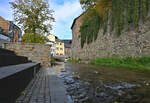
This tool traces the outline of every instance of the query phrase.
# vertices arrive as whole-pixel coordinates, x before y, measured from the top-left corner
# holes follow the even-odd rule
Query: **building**
[[[50,33],[47,37],[48,41],[47,44],[50,45],[51,49],[51,55],[54,56],[56,55],[56,36],[51,34]]]
[[[0,27],[4,29],[2,30],[6,31],[4,32],[8,34],[9,30],[9,22],[5,20],[5,19],[0,16]]]
[[[56,55],[58,56],[59,55],[60,56],[65,55],[65,50],[64,43],[61,39],[60,41],[57,37],[56,42]]]
[[[57,41],[56,40],[56,36],[54,35],[50,34],[47,36],[48,40],[49,40],[53,42]]]
[[[54,56],[55,55],[55,51],[56,45],[55,47],[56,44],[55,39],[55,35],[49,34],[47,37],[48,40],[47,44],[50,45],[51,49],[51,55]]]
[[[50,33],[47,37],[48,40],[46,44],[49,45],[50,45],[51,49],[51,54],[52,56],[56,56],[65,55],[65,50],[64,43],[61,39],[60,41],[57,36],[51,34]]]
[[[82,54],[81,43],[81,38],[80,27],[82,24],[82,22],[84,14],[83,12],[81,15],[74,19],[73,23],[71,27],[72,31],[72,37],[71,52],[71,57],[75,59],[79,59],[79,55],[78,57],[79,53],[81,56],[83,53]]]
[[[64,41],[65,51],[65,56],[70,57],[71,57],[71,46],[72,40],[68,39],[64,40],[62,41]]]
[[[19,42],[20,41],[22,36],[22,32],[20,28],[11,21],[9,21],[9,33],[8,34],[10,35],[12,43],[13,42]]]
[[[3,18],[0,16],[0,25],[2,31],[3,31],[2,35],[3,34],[8,37],[9,37],[11,42],[17,42],[21,40],[21,35],[22,37],[21,33],[22,35],[21,29],[11,21],[8,21]]]
[[[9,36],[5,34],[7,33],[5,33],[3,28],[0,27],[0,47],[2,47],[2,44],[6,42],[10,42],[10,37],[7,37]]]

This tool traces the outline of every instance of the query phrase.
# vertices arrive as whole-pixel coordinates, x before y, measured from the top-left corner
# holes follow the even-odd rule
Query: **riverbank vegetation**
[[[150,70],[150,57],[146,57],[134,58],[130,57],[127,57],[123,58],[99,58],[91,60],[85,60],[77,59],[79,60],[75,59],[69,59],[68,62],[75,63],[85,63],[81,61],[88,61],[89,64],[97,66],[101,66],[116,67],[116,68],[120,67],[128,69],[132,69],[143,70]]]
[[[80,61],[76,59],[68,59],[68,62],[74,63],[78,63]]]
[[[125,58],[100,58],[93,60],[92,60],[89,62],[93,65],[105,66],[116,67],[120,67],[132,69],[140,69],[138,70],[146,69],[150,69],[150,57],[145,57],[137,58],[127,57]]]
[[[149,19],[148,17],[148,13],[150,10],[150,0],[80,0],[80,2],[82,6],[85,11],[83,18],[83,22],[80,28],[81,36],[81,46],[83,49],[85,43],[89,44],[90,43],[97,39],[97,36],[100,29],[102,29],[105,35],[108,30],[108,26],[110,26],[110,30],[108,31],[114,32],[119,37],[124,29],[130,30],[132,28],[137,28],[139,24],[140,21],[144,22]]]

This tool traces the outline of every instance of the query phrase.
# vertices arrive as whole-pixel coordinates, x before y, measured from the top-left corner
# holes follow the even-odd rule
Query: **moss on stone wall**
[[[128,31],[131,26],[136,28],[137,26],[138,28],[139,21],[142,20],[143,22],[147,20],[148,18],[148,13],[150,10],[150,0],[101,0],[97,2],[95,6],[89,8],[86,12],[83,19],[83,22],[80,28],[81,38],[81,46],[83,49],[85,43],[89,44],[90,43],[97,39],[97,36],[100,28],[104,29],[103,30],[103,34],[105,34],[107,31],[108,23],[111,24],[111,31],[116,33],[116,35],[120,36],[125,26],[126,23],[128,27]]]
[[[80,26],[80,31],[82,35],[81,36],[81,46],[83,47],[85,42],[87,41],[87,44],[91,43],[93,40],[96,40],[100,26],[101,21],[99,20],[101,20],[99,16],[94,9],[90,9],[92,10],[89,10],[87,14],[85,14],[84,22],[83,23],[81,27]]]

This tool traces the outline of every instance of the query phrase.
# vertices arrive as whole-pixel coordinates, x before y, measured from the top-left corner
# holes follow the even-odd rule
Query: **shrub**
[[[36,43],[45,44],[46,37],[38,34],[27,33],[25,34],[24,34],[22,38],[22,42],[27,43]]]

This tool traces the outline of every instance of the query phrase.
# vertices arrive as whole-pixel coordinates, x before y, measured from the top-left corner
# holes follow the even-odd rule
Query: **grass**
[[[80,60],[73,59],[69,59],[68,62],[74,63],[78,63],[79,61]]]
[[[100,58],[93,60],[89,61],[92,63],[90,64],[103,66],[118,67],[123,67],[131,69],[150,69],[150,57],[146,57],[136,58],[127,57],[125,58]]]

